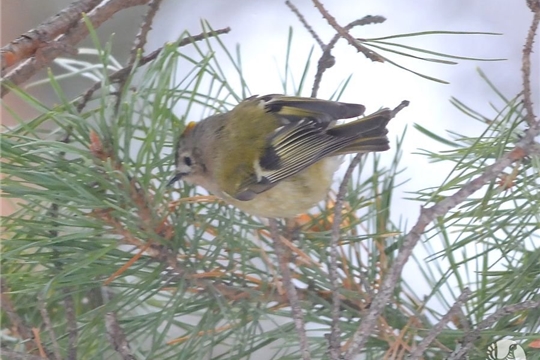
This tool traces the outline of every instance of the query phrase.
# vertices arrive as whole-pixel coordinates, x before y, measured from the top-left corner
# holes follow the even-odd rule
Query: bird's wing
[[[326,133],[326,126],[312,119],[304,119],[278,128],[270,137],[263,156],[254,165],[255,175],[249,178],[239,187],[239,192],[234,196],[239,200],[250,200],[258,194],[270,189],[282,180],[292,176],[346,145],[351,141],[351,137],[336,137]]]
[[[284,124],[299,121],[305,118],[310,118],[327,125],[336,120],[358,117],[364,113],[365,109],[364,105],[346,103],[310,98],[289,96],[274,94],[249,98],[250,101],[259,101],[266,111],[274,114],[284,120]]]
[[[355,104],[347,104],[307,98],[288,97],[280,95],[268,95],[260,97],[254,97],[247,100],[254,101],[260,101],[266,110],[280,119],[281,126],[268,136],[263,155],[253,164],[254,174],[244,181],[239,187],[234,197],[239,200],[247,201],[252,199],[258,194],[268,190],[283,180],[295,175],[327,156],[353,152],[362,152],[362,144],[366,147],[366,151],[379,151],[386,150],[388,145],[385,127],[389,120],[389,111],[377,113],[342,125],[334,126],[335,120],[359,116],[364,112],[364,106]],[[351,150],[346,149],[350,144]]]

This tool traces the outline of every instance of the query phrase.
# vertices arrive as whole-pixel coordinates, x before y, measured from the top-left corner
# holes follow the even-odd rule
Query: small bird
[[[291,217],[307,211],[326,196],[332,183],[333,175],[340,165],[344,154],[385,151],[389,149],[386,126],[393,115],[392,111],[385,108],[373,114],[338,125],[337,120],[355,118],[363,114],[366,108],[362,105],[308,98],[271,94],[263,96],[253,96],[244,100],[229,112],[211,116],[197,123],[188,124],[178,140],[175,150],[175,173],[168,185],[181,179],[204,188],[225,201],[250,214],[265,217]]]

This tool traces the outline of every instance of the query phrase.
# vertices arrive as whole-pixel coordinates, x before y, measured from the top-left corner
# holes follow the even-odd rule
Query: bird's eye
[[[190,157],[186,156],[183,159],[183,160],[185,164],[185,165],[190,166],[192,165],[192,161]]]

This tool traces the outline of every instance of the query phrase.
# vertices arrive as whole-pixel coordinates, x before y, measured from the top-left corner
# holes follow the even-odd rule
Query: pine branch
[[[462,310],[460,309],[471,296],[472,294],[470,289],[466,288],[447,312],[432,329],[430,329],[429,333],[413,350],[409,355],[408,359],[412,360],[417,359],[423,359],[424,354],[428,347],[435,339],[445,328],[448,322]]]
[[[448,360],[460,360],[469,353],[473,346],[475,341],[479,338],[481,331],[491,327],[502,318],[509,315],[525,310],[540,308],[540,300],[531,300],[521,303],[509,305],[502,307],[479,323],[475,329],[466,333],[466,334],[461,342],[461,347],[457,348],[448,358]]]
[[[107,332],[108,338],[114,350],[119,353],[119,354],[123,360],[133,360],[137,359],[133,356],[129,343],[123,330],[120,326],[117,318],[115,313],[110,312],[105,315],[105,321]]]
[[[139,67],[147,64],[157,58],[165,47],[161,47],[147,55],[142,57],[136,64],[129,65],[115,72],[108,77],[109,83],[124,83],[129,75],[133,70],[134,66]],[[193,36],[186,37],[179,42],[177,46],[182,47],[211,37],[229,33],[231,29],[228,26],[227,28],[219,29],[215,31],[206,32]],[[82,95],[77,107],[77,111],[81,112],[92,97],[94,93],[102,87],[102,82],[97,82]]]
[[[147,41],[147,36],[152,27],[152,23],[155,16],[161,4],[162,0],[150,0],[148,6],[148,10],[141,25],[133,46],[130,53],[130,57],[127,63],[127,66],[131,66],[135,63],[138,52],[144,50],[144,47]]]
[[[348,41],[350,45],[354,47],[358,52],[360,52],[369,59],[376,62],[385,62],[385,59],[375,52],[369,49],[362,45],[359,40],[355,39],[351,36],[346,28],[342,27],[338,24],[336,19],[325,9],[322,3],[318,0],[312,0],[315,6],[321,14],[328,22],[337,32],[341,37]]]
[[[0,292],[1,300],[0,304],[2,308],[8,317],[11,323],[15,328],[18,334],[23,341],[28,340],[33,338],[30,326],[20,317],[16,310],[15,306],[8,295],[9,290],[3,278],[0,278]],[[25,344],[27,351],[32,351],[32,346],[30,342],[26,341]]]

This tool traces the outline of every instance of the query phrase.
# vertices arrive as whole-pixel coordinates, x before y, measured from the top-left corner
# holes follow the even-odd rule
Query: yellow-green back
[[[215,173],[216,179],[221,189],[233,197],[236,193],[240,185],[245,179],[255,175],[254,164],[262,155],[267,144],[268,135],[281,125],[277,116],[268,112],[261,106],[259,101],[250,101],[248,100],[240,104],[227,114],[227,120],[222,131],[221,135],[218,140],[220,142],[216,148],[221,150],[216,158],[216,163],[220,164]],[[222,140],[227,138],[227,142]]]

